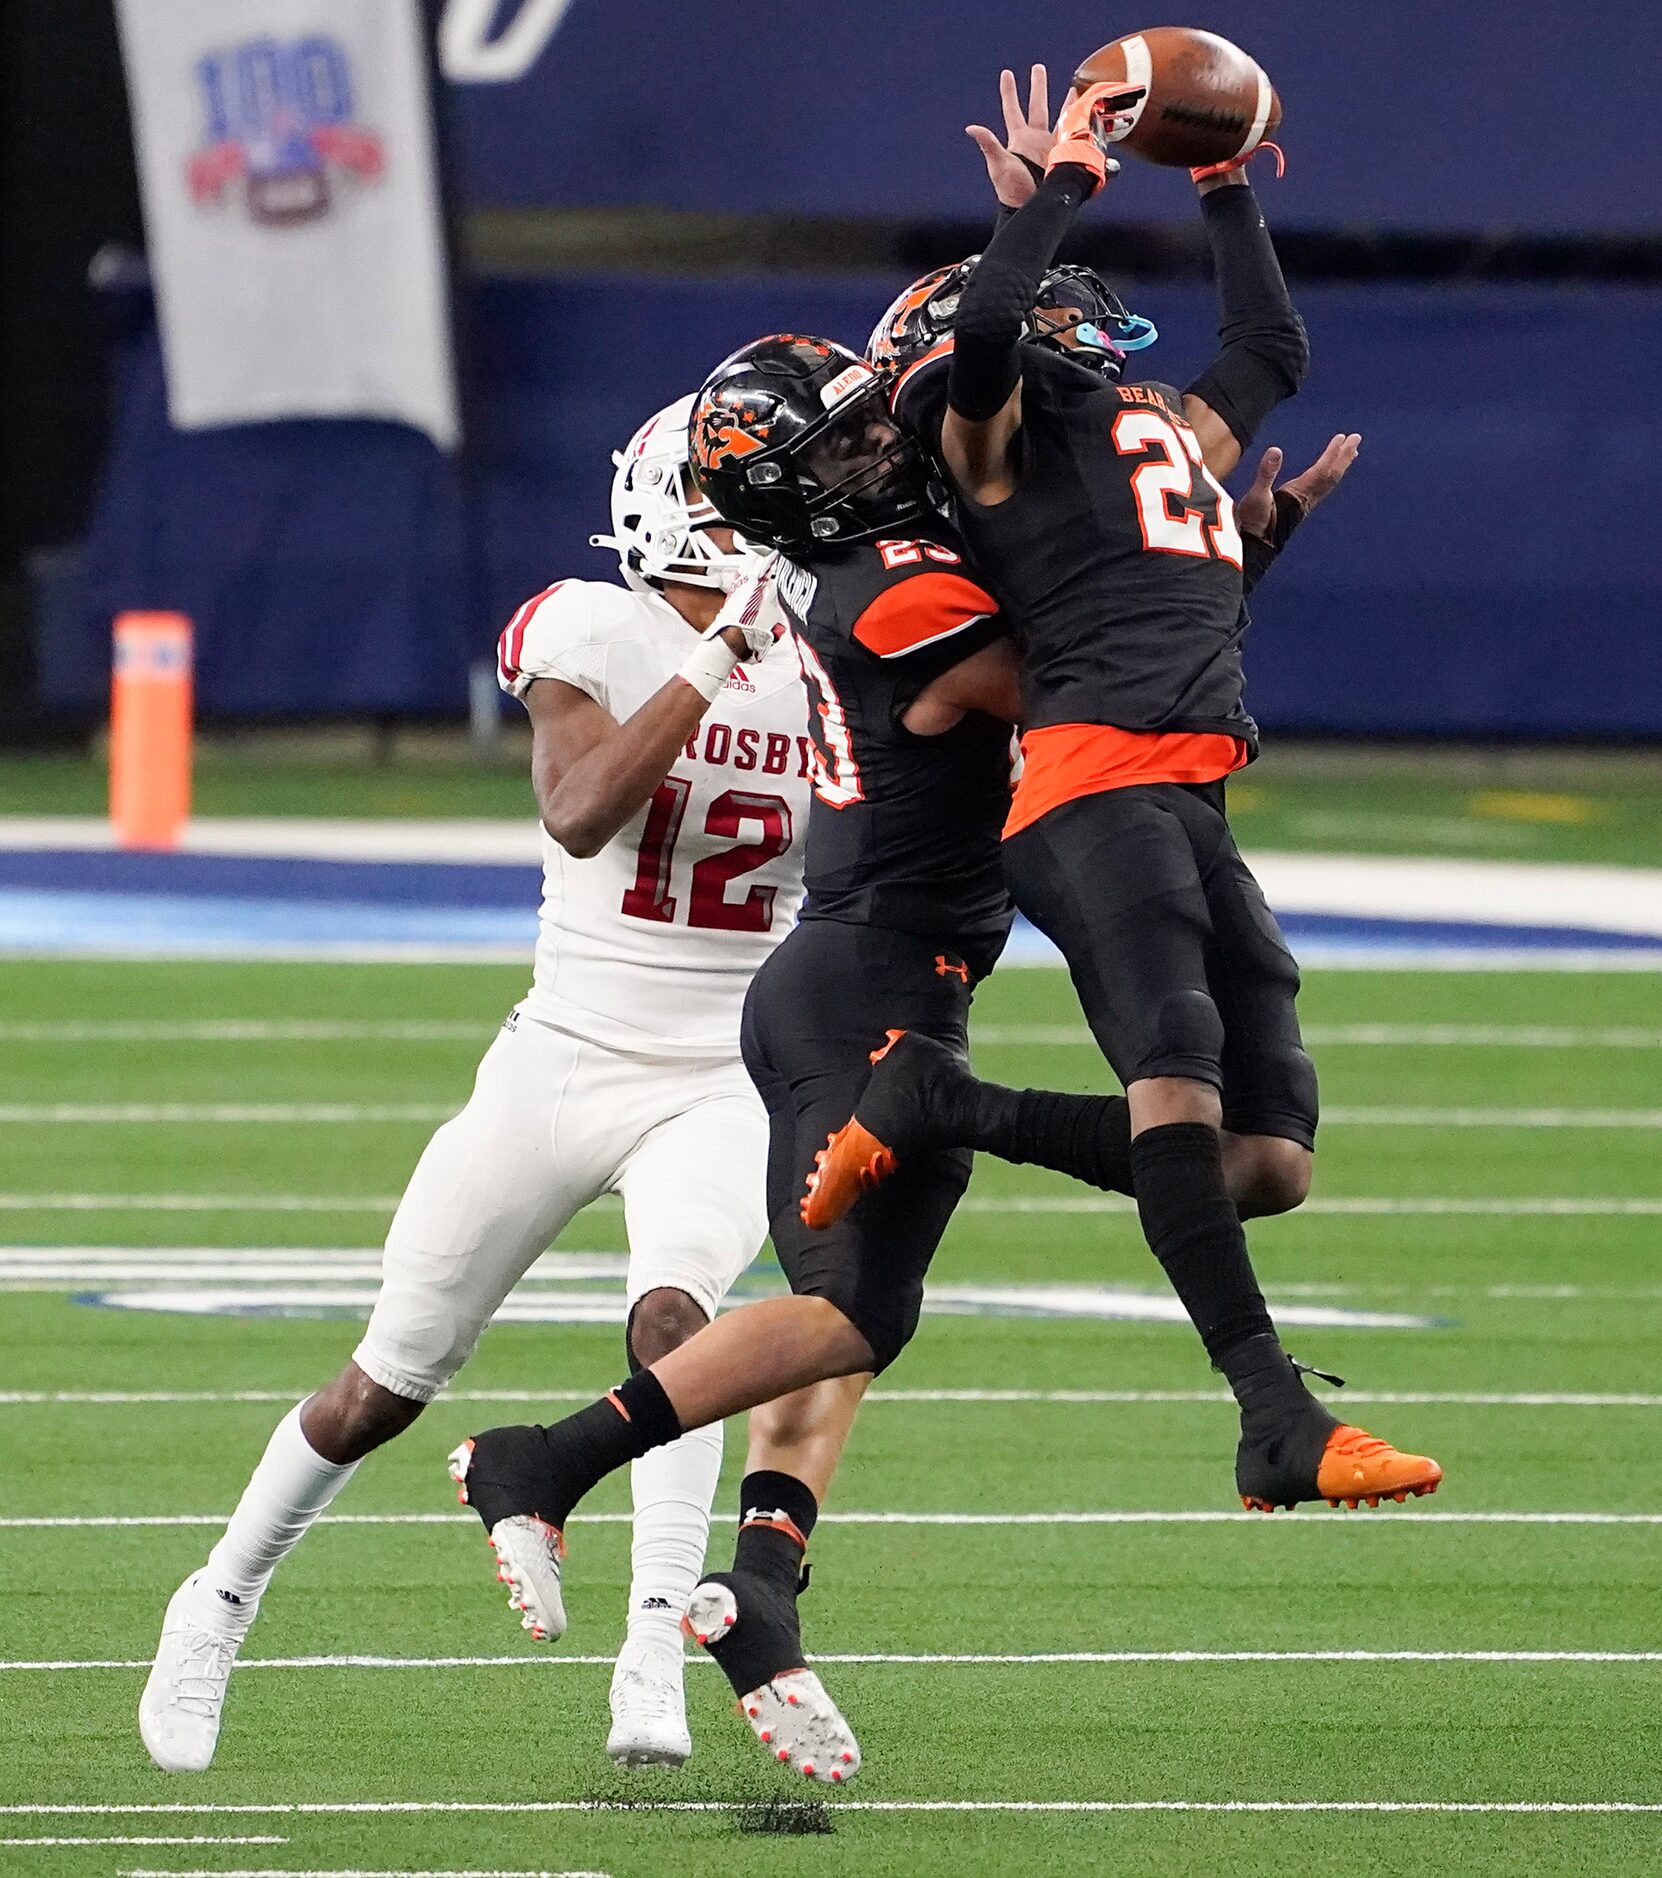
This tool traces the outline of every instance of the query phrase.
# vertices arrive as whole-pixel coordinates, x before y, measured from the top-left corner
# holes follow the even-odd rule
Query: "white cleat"
[[[683,1678],[684,1664],[678,1638],[671,1650],[652,1640],[627,1640],[618,1656],[610,1689],[611,1728],[605,1751],[616,1765],[627,1768],[679,1768],[690,1758],[692,1744],[686,1717]]]
[[[741,1699],[741,1705],[754,1735],[776,1762],[787,1764],[807,1778],[829,1785],[844,1785],[857,1775],[861,1763],[858,1743],[837,1706],[813,1670],[804,1668],[783,1673]]]
[[[859,1745],[844,1717],[816,1674],[806,1667],[787,1670],[741,1698],[739,1705],[754,1735],[775,1762],[786,1764],[805,1777],[829,1785],[844,1785],[858,1774],[861,1763]],[[730,1586],[706,1581],[694,1588],[683,1623],[684,1632],[702,1645],[722,1640],[738,1620],[737,1601]]]
[[[553,1641],[565,1634],[567,1619],[562,1596],[560,1563],[565,1549],[560,1531],[532,1515],[517,1515],[498,1520],[487,1536],[496,1558],[498,1581],[508,1586],[508,1608],[521,1614],[521,1626],[537,1641]],[[467,1504],[466,1476],[473,1449],[472,1441],[461,1444],[449,1457],[449,1473],[458,1486],[458,1499]]]
[[[202,1772],[210,1766],[215,1752],[230,1672],[247,1629],[211,1625],[202,1615],[205,1593],[199,1591],[195,1573],[176,1590],[167,1607],[155,1660],[138,1708],[141,1740],[155,1764],[166,1772]]]

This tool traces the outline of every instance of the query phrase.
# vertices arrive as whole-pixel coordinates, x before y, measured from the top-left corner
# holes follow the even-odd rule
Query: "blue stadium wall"
[[[1057,87],[1097,44],[1161,17],[1063,0],[817,0],[811,8],[756,4],[758,0],[553,0],[497,0],[491,26],[502,46],[535,10],[559,22],[528,63],[452,60],[461,178],[469,203],[508,206],[639,205],[745,213],[982,218],[987,198],[984,172],[962,126],[996,121],[998,68],[1047,61]],[[1662,116],[1654,105],[1660,54],[1656,7],[1624,0],[1395,0],[1388,6],[1309,1],[1187,0],[1179,20],[1231,36],[1263,62],[1283,97],[1289,172],[1275,193],[1275,226],[1583,234],[1661,228]],[[1114,186],[1112,214],[1141,222],[1193,215],[1185,177],[1136,166]]]
[[[463,711],[467,674],[520,598],[563,576],[605,577],[612,563],[586,541],[605,522],[610,453],[646,413],[688,388],[733,345],[779,327],[819,330],[858,346],[895,282],[775,278],[755,281],[503,280],[480,288],[474,323],[480,378],[476,433],[488,442],[461,473],[416,434],[388,424],[312,422],[179,434],[166,421],[160,358],[148,294],[117,295],[117,427],[90,538],[44,593],[40,683],[49,708],[87,712],[103,703],[110,615],[124,607],[179,607],[198,623],[202,709],[246,717]],[[1259,595],[1249,661],[1252,706],[1268,728],[1295,731],[1613,737],[1662,735],[1662,524],[1653,465],[1662,423],[1662,294],[1637,289],[1497,288],[1321,288],[1299,292],[1315,351],[1310,383],[1266,432],[1299,468],[1337,428],[1364,432],[1362,458],[1343,491],[1300,536]],[[1198,285],[1136,295],[1163,330],[1151,369],[1181,382],[1211,355],[1210,295]]]

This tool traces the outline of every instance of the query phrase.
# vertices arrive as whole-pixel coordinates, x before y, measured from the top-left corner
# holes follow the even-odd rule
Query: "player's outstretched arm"
[[[1043,277],[1081,205],[1102,186],[1111,169],[1099,138],[1098,116],[1110,89],[1096,86],[1070,103],[1062,118],[1044,179],[1027,202],[1001,225],[970,277],[953,323],[954,348],[949,368],[948,405],[942,428],[942,456],[958,489],[979,503],[998,503],[1015,493],[1012,447],[1021,422],[1021,335]]]
[[[1298,525],[1337,488],[1356,459],[1362,438],[1357,433],[1339,433],[1332,438],[1316,461],[1298,476],[1277,487],[1275,482],[1284,458],[1279,448],[1272,446],[1263,453],[1252,484],[1236,507],[1236,516],[1244,542],[1243,588],[1249,594],[1267,572]]]
[[[1184,409],[1201,443],[1207,466],[1218,477],[1229,473],[1275,406],[1298,391],[1308,368],[1309,352],[1304,324],[1293,307],[1258,201],[1241,168],[1197,178],[1203,217],[1212,251],[1220,311],[1220,356],[1184,393]]]

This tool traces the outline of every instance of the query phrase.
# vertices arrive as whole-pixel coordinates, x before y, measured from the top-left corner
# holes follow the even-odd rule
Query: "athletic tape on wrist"
[[[722,638],[717,637],[700,641],[678,669],[678,675],[710,704],[716,700],[739,661],[739,657]]]

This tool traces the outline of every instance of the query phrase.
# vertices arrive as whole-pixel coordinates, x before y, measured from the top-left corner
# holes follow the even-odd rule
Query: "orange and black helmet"
[[[866,358],[880,369],[901,373],[949,338],[960,297],[979,256],[971,256],[959,262],[934,269],[918,278],[899,294],[877,322],[867,343]]]
[[[1121,375],[1127,354],[1152,344],[1158,335],[1152,321],[1130,313],[1120,295],[1094,270],[1077,264],[1052,267],[1043,277],[1022,337],[1066,351],[1069,357],[1115,380]],[[907,286],[880,318],[868,342],[867,359],[880,368],[901,374],[936,351],[945,355],[963,291],[981,256],[973,255],[957,263],[932,270]]]
[[[712,372],[695,399],[690,426],[690,464],[698,486],[725,521],[750,541],[796,556],[894,531],[929,508],[930,473],[916,446],[897,427],[888,409],[886,377],[847,349],[824,339],[778,334],[740,348]]]

